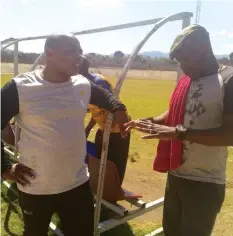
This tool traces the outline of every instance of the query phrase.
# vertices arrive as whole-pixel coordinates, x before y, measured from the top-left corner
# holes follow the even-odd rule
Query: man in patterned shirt
[[[184,106],[181,117],[182,123],[178,123],[172,126],[168,124],[169,117],[176,119],[171,113],[174,107],[170,106],[168,111],[157,117],[134,121],[127,124],[128,128],[134,128],[147,134],[143,139],[160,139],[155,162],[157,165],[162,163],[167,158],[168,162],[171,166],[171,160],[176,161],[174,158],[181,160],[175,168],[169,167],[164,172],[168,172],[167,184],[165,194],[163,216],[163,227],[165,236],[210,236],[214,226],[217,215],[221,209],[225,194],[227,151],[227,146],[233,146],[233,67],[229,66],[221,71],[213,53],[208,32],[201,25],[193,25],[184,29],[176,38],[171,48],[170,53],[171,59],[176,59],[180,64],[185,76],[181,78],[173,94],[174,101],[170,100],[174,105],[183,102]],[[158,164],[158,159],[161,155],[164,158]],[[179,97],[175,98],[174,93],[180,92]],[[186,90],[182,89],[182,86],[189,84]],[[169,143],[169,149],[166,150],[162,147],[167,147],[167,143]],[[176,151],[180,151],[179,147],[182,147],[178,157]],[[184,97],[182,93],[187,92]],[[183,97],[183,101],[178,100]],[[169,155],[163,155],[165,153]]]

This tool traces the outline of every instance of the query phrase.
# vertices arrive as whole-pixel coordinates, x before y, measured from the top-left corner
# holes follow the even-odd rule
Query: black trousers
[[[109,140],[108,153],[108,160],[113,162],[116,166],[121,184],[122,184],[124,177],[126,169],[128,156],[130,141],[130,134],[125,138],[121,137],[120,133],[111,133],[110,136]],[[102,147],[103,139],[103,132],[99,129],[96,134],[95,141],[95,142],[97,149],[97,158],[101,158]]]
[[[24,236],[47,236],[50,221],[53,213],[57,212],[60,218],[61,222],[61,226],[65,236],[93,236],[94,212],[94,207],[93,196],[90,187],[89,182],[86,183],[76,188],[66,192],[58,194],[48,195],[33,195],[19,192],[19,202],[22,209],[24,222]]]
[[[163,219],[163,227],[165,236],[210,236],[212,232],[215,222],[217,214],[220,212],[222,204],[224,200],[225,194],[225,185],[221,185],[217,184],[202,182],[189,180],[182,178],[177,177],[171,174],[168,174],[167,183],[165,194],[164,204]]]

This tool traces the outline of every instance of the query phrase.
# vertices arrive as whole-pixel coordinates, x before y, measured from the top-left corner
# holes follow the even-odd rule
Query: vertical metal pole
[[[36,69],[37,65],[39,65],[44,59],[44,53],[42,53],[36,60],[32,67],[31,66],[30,71],[32,71]]]
[[[14,45],[14,77],[18,75],[18,43],[17,41]],[[15,118],[14,117],[15,125],[15,141],[14,156],[16,159],[18,152],[18,144],[17,146],[19,139],[19,133],[20,131]]]
[[[18,74],[18,43],[17,41],[14,45],[14,76],[17,76]]]
[[[109,140],[110,131],[112,123],[113,116],[110,112],[107,117],[107,119],[105,123],[103,140],[101,157],[98,181],[97,193],[96,198],[96,204],[94,220],[94,236],[100,236],[100,230],[99,225],[101,206],[103,192],[104,184],[105,172],[107,160],[107,156]],[[171,18],[175,16],[173,15],[162,19],[154,25],[153,29],[151,30],[135,48],[132,52],[127,60],[115,86],[114,95],[118,96],[122,85],[125,79],[127,73],[132,63],[141,49],[150,37],[162,26],[171,20]]]
[[[187,17],[183,19],[182,22],[182,29],[183,29],[189,26],[191,22],[191,17]]]

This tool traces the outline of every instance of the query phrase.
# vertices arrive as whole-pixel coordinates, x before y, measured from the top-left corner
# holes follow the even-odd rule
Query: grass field
[[[152,165],[157,143],[156,141],[141,141],[139,133],[133,131],[131,141],[130,152],[126,175],[123,185],[126,189],[142,194],[147,201],[151,201],[163,196],[166,176],[165,174],[160,174],[152,171]],[[164,111],[167,107],[170,94],[175,84],[173,79],[169,80],[135,79],[131,77],[125,80],[120,96],[121,100],[127,105],[129,112],[133,119],[141,117],[155,116]],[[233,151],[229,149],[229,156],[228,161],[226,195],[224,205],[218,218],[215,227],[213,235],[216,236],[233,236],[233,224],[232,226],[233,213]],[[119,227],[111,231],[103,235],[110,236],[142,236],[156,228],[161,224],[161,216],[162,218],[161,208],[155,211],[131,221],[127,224]],[[11,198],[13,211],[9,219],[9,227],[12,234],[7,233],[4,225],[4,221],[7,211],[9,198],[7,198],[8,193],[4,187],[2,187],[1,223],[2,233],[1,235],[22,235],[22,217],[17,204],[17,199]],[[94,132],[92,132],[90,139],[94,138]],[[114,84],[115,78],[109,78]]]
[[[167,80],[167,79],[171,80],[171,79],[175,80],[177,75],[176,71],[162,71],[156,70],[158,71],[150,70],[129,70],[127,75],[132,78],[137,79],[158,79]],[[100,73],[103,74],[108,77],[114,77],[119,76],[120,72],[121,72],[122,68],[105,68],[100,67],[96,68],[91,68],[91,72],[92,71],[96,73]],[[1,70],[1,74],[8,73],[13,73],[13,64],[9,63],[2,63]],[[32,65],[24,64],[19,64],[19,72],[24,72],[29,71]]]

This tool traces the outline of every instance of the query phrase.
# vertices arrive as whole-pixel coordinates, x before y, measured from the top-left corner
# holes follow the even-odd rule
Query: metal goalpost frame
[[[97,199],[95,211],[94,226],[94,236],[99,236],[100,234],[100,228],[99,224],[102,199],[104,185],[104,181],[107,159],[108,148],[110,132],[113,119],[113,115],[112,113],[108,113],[104,128],[103,143],[101,157],[99,173],[98,185],[97,190]],[[182,20],[182,28],[183,28],[187,27],[190,23],[191,18],[190,15],[193,13],[186,14],[188,13],[180,13],[173,15],[163,18],[156,23],[155,24],[153,28],[149,32],[139,43],[132,52],[130,56],[126,62],[117,82],[114,90],[114,94],[117,96],[119,95],[121,87],[125,79],[127,73],[135,58],[141,49],[151,36],[161,27],[165,24],[171,21],[178,20]],[[189,16],[188,18],[187,15],[189,15]]]
[[[107,118],[105,124],[101,157],[100,164],[98,184],[97,190],[95,210],[94,227],[94,236],[99,236],[103,232],[115,227],[141,215],[146,213],[162,205],[163,205],[163,197],[151,203],[147,203],[142,207],[130,212],[131,213],[120,219],[111,219],[106,221],[102,223],[99,223],[101,206],[104,202],[102,198],[103,193],[105,172],[107,160],[108,147],[109,141],[110,132],[113,119],[113,114],[108,113]],[[132,52],[125,64],[123,69],[118,79],[114,92],[115,95],[118,96],[120,92],[121,87],[125,79],[127,73],[135,58],[141,49],[147,41],[160,27],[169,22],[181,20],[182,22],[182,29],[190,25],[191,18],[194,14],[190,12],[181,12],[167,17],[155,19],[124,24],[88,30],[76,32],[71,33],[74,35],[80,35],[104,32],[148,25],[154,24],[154,26],[144,38],[139,43]],[[45,39],[50,35],[46,35],[42,36],[28,37],[22,38],[5,40],[2,44],[1,51],[13,45],[14,45],[14,76],[18,75],[18,46],[19,42],[33,40],[41,39]],[[34,70],[39,63],[40,63],[43,58],[43,52],[38,58],[30,70]],[[56,232],[59,236],[63,235],[51,221],[50,228]],[[18,140],[18,134],[19,130],[16,125],[16,145]],[[160,229],[153,233],[152,231],[151,235],[155,235],[159,232],[163,232],[161,227]],[[13,156],[16,157],[18,152],[17,145]],[[6,181],[2,182],[8,187]],[[4,151],[7,151],[6,147]]]

